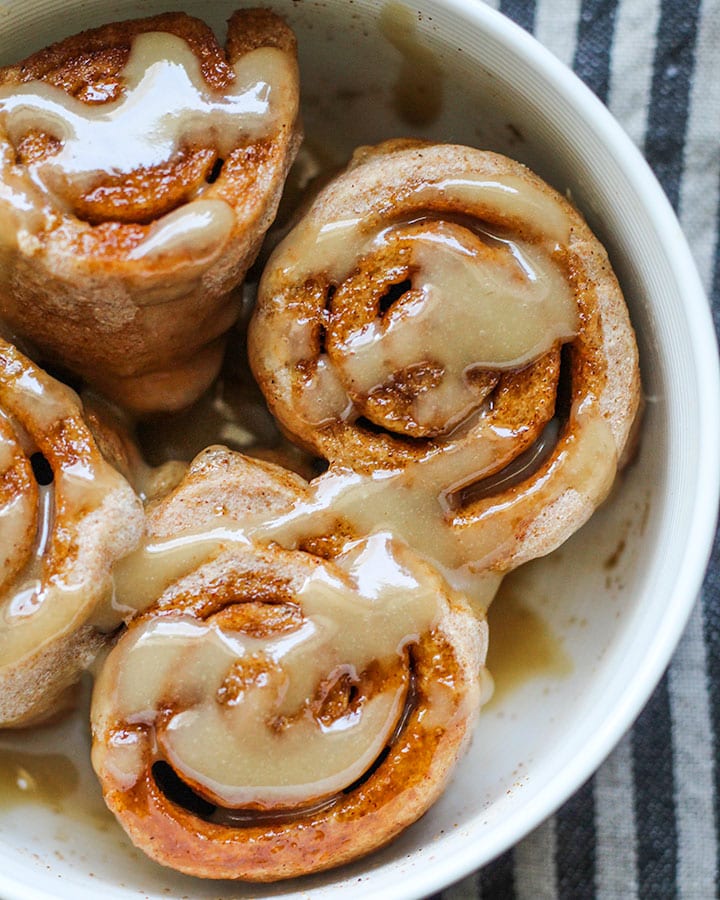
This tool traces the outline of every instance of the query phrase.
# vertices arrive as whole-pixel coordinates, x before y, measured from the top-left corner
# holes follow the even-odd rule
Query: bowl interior
[[[455,2],[396,3],[280,1],[269,4],[285,14],[299,37],[307,166],[342,164],[355,146],[393,137],[413,135],[495,149],[527,163],[560,190],[568,192],[607,246],[625,292],[639,340],[647,401],[640,453],[591,522],[555,554],[522,568],[507,580],[490,616],[498,693],[481,718],[474,742],[448,791],[430,813],[386,849],[357,864],[303,881],[264,887],[199,882],[157,867],[134,850],[104,808],[89,765],[87,725],[82,715],[34,734],[0,736],[0,763],[21,747],[34,754],[31,775],[44,784],[43,771],[62,772],[62,785],[46,793],[29,791],[27,802],[0,802],[0,892],[5,897],[176,897],[323,896],[342,888],[343,896],[420,897],[465,875],[519,839],[577,789],[627,728],[662,672],[689,612],[702,575],[714,521],[717,492],[717,360],[705,302],[686,247],[669,208],[643,161],[600,104],[545,51],[483,4]],[[105,22],[181,7],[207,20],[221,36],[233,3],[59,0],[6,2],[0,18],[0,62],[9,63],[63,36]]]

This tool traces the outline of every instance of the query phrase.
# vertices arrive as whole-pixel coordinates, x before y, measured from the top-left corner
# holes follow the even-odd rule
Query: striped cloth
[[[669,898],[708,900],[720,894],[720,544],[717,538],[701,598],[670,667],[634,727],[602,767],[561,810],[517,846],[475,874],[439,894],[435,900],[512,900],[596,900],[663,900]],[[608,106],[649,161],[679,216],[713,306],[716,330],[720,324],[720,0],[503,0],[491,4],[519,23],[574,70]]]

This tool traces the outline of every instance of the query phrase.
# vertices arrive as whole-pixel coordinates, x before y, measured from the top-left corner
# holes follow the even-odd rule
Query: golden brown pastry
[[[224,52],[207,25],[180,12],[106,25],[59,42],[0,73],[0,316],[53,363],[61,363],[128,408],[141,412],[179,408],[188,404],[207,387],[219,369],[226,332],[238,315],[240,300],[234,290],[243,279],[276,212],[284,180],[300,141],[296,44],[293,34],[280,18],[267,10],[244,10],[231,16]]]
[[[199,877],[271,881],[337,866],[381,846],[422,815],[443,789],[468,741],[481,699],[487,628],[432,568],[390,535],[381,533],[346,543],[343,551],[327,559],[312,552],[257,545],[252,539],[252,520],[284,511],[307,492],[302,479],[275,466],[214,447],[197,457],[184,482],[149,514],[150,544],[129,558],[116,583],[119,596],[146,608],[131,624],[107,658],[97,680],[92,702],[93,762],[107,802],[135,844],[160,863]]]
[[[638,407],[640,387],[636,344],[624,300],[605,251],[572,205],[522,165],[497,154],[459,146],[393,141],[358,151],[347,170],[325,188],[270,258],[262,279],[249,337],[250,364],[275,416],[290,435],[331,462],[328,473],[316,481],[312,498],[294,519],[314,517],[321,529],[331,509],[362,533],[385,527],[457,576],[457,583],[477,572],[502,572],[555,548],[586,520],[610,489]],[[294,525],[288,519],[268,533],[290,546]]]
[[[92,391],[84,391],[81,395],[85,420],[101,453],[129,483],[146,506],[155,502],[169,493],[180,481],[187,471],[187,463],[181,460],[170,458],[156,465],[150,464],[146,459],[137,441],[137,430],[131,417],[101,396]]]
[[[93,620],[112,593],[111,571],[115,562],[137,546],[143,531],[143,506],[127,482],[102,456],[84,420],[82,407],[75,393],[43,372],[6,342],[0,340],[0,726],[23,725],[54,711],[63,692],[74,683],[109,639]]]

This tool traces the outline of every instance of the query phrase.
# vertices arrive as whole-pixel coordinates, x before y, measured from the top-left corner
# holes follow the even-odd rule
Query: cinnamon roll
[[[249,336],[250,363],[272,411],[289,435],[330,462],[329,471],[316,482],[311,500],[267,529],[265,535],[290,547],[313,519],[322,530],[329,516],[342,516],[362,533],[386,528],[462,580],[479,572],[503,573],[532,557],[548,553],[580,526],[609,492],[638,409],[640,390],[637,348],[624,300],[606,253],[574,206],[524,166],[497,154],[459,146],[394,141],[358,151],[348,169],[325,188],[273,254],[263,274]]]
[[[0,726],[27,724],[54,710],[63,692],[77,680],[109,638],[93,623],[93,617],[112,592],[111,571],[115,562],[137,546],[143,531],[143,506],[127,482],[102,456],[84,420],[82,407],[75,393],[46,374],[6,342],[0,340]]]
[[[93,761],[106,801],[136,845],[160,863],[199,877],[269,881],[322,870],[348,861],[383,845],[421,815],[442,791],[468,741],[482,696],[486,627],[474,617],[463,597],[450,589],[436,571],[390,535],[381,533],[345,543],[340,553],[328,555],[256,544],[244,526],[255,516],[283,512],[307,491],[302,479],[276,466],[213,447],[193,462],[184,482],[149,514],[149,531],[155,543],[129,558],[115,585],[119,597],[145,608],[110,652],[96,682],[92,705]]]
[[[225,52],[206,25],[180,12],[107,25],[63,40],[0,72],[0,316],[50,362],[63,365],[130,410],[147,412],[185,407],[209,385],[220,366],[225,334],[240,310],[239,286],[276,212],[284,180],[299,145],[298,80],[295,36],[280,18],[267,10],[244,10],[230,17]]]

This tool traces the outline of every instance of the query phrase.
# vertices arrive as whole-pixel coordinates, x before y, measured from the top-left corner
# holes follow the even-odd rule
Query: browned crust
[[[138,35],[158,31],[174,34],[187,42],[200,62],[201,70],[208,84],[221,91],[233,81],[234,73],[213,33],[205,23],[183,13],[170,13],[121,23],[113,23],[75,35],[39,51],[20,63],[0,70],[0,84],[14,84],[42,80],[93,106],[119,99],[124,89],[122,70],[128,59],[133,41]],[[144,168],[123,176],[106,175],[89,190],[70,197],[77,217],[95,226],[110,221],[137,224],[149,223],[187,201],[206,178],[217,156],[211,148],[187,147],[167,163],[150,169]],[[48,134],[32,132],[17,147],[18,160],[24,164],[54,153],[58,142]]]
[[[87,102],[106,102],[122,89],[120,74],[135,34],[163,29],[186,39],[199,57],[207,82],[221,89],[234,74],[230,67],[239,56],[261,46],[275,47],[287,54],[293,81],[284,87],[294,99],[296,114],[268,137],[238,145],[226,158],[215,181],[205,184],[219,155],[213,146],[185,146],[170,163],[132,173],[129,178],[107,177],[73,200],[75,213],[56,210],[39,234],[24,241],[10,256],[5,283],[0,285],[0,313],[18,334],[30,339],[47,360],[63,364],[120,403],[140,412],[188,406],[211,382],[221,363],[225,333],[239,315],[240,299],[232,293],[255,258],[264,235],[275,216],[285,178],[302,138],[297,109],[298,92],[295,36],[281,18],[266,10],[243,10],[230,17],[227,52],[222,50],[206,24],[180,13],[112,24],[74,36],[0,71],[0,83],[16,83],[40,77]],[[162,215],[182,205],[202,188],[203,199],[226,201],[234,213],[234,224],[225,242],[201,258],[184,250],[150,260],[133,260],[128,257]],[[18,148],[19,163],[54,150],[52,138],[35,134]]]
[[[233,13],[228,22],[227,52],[230,59],[234,60],[253,49],[262,46],[270,46],[294,55],[297,51],[297,42],[293,33],[276,14],[267,9],[260,8],[256,9],[240,10]]]
[[[437,800],[468,743],[476,713],[463,712],[461,707],[479,699],[457,696],[450,716],[434,729],[421,724],[433,704],[426,687],[438,679],[459,679],[459,666],[456,651],[441,633],[422,639],[412,658],[421,683],[412,713],[390,753],[365,783],[339,796],[328,809],[310,814],[291,814],[288,819],[257,826],[227,826],[206,822],[169,800],[159,788],[150,770],[132,792],[118,791],[107,776],[100,773],[105,800],[135,844],[156,861],[190,875],[216,879],[239,879],[262,882],[294,877],[336,867],[382,847],[420,817]],[[95,735],[96,743],[107,738],[101,733]]]
[[[211,29],[202,21],[183,13],[169,13],[121,23],[113,23],[75,35],[37,52],[20,63],[0,70],[0,85],[42,80],[89,104],[98,105],[117,99],[123,92],[122,70],[127,61],[134,39],[141,34],[159,31],[175,35],[186,41],[198,59],[203,75],[210,86],[222,92],[235,78],[231,63],[260,46],[274,47],[293,56],[297,53],[293,34],[277,16],[267,10],[257,9],[234,13],[230,19],[226,51],[220,47]],[[208,176],[218,156],[214,148],[187,146],[167,163],[149,169],[145,168],[120,176],[107,175],[90,190],[74,199],[76,216],[96,226],[109,221],[131,224],[148,224],[190,199]],[[31,133],[17,149],[20,162],[35,160],[55,150],[58,143],[47,134]]]
[[[123,638],[109,657],[97,682],[93,705],[93,762],[101,781],[106,802],[136,845],[156,861],[197,877],[274,881],[337,866],[381,847],[424,813],[442,792],[470,738],[481,698],[479,678],[486,652],[486,625],[475,618],[464,599],[448,590],[438,575],[434,577],[445,604],[440,621],[410,650],[412,667],[416,693],[411,713],[388,755],[366,781],[349,789],[322,809],[311,812],[295,811],[274,821],[233,825],[212,823],[188,811],[163,794],[151,771],[153,739],[147,729],[114,720],[104,705],[114,679],[114,667],[121,664]],[[226,622],[231,628],[288,628],[289,617],[277,614],[278,604],[296,604],[295,595],[309,573],[325,562],[311,554],[272,547],[224,551],[165,590],[152,610],[130,624],[129,633],[154,615],[170,616],[182,612]],[[184,528],[210,526],[220,515],[241,518],[259,511],[282,511],[305,494],[304,482],[282,469],[214,447],[195,460],[184,482],[152,511],[150,529],[156,535],[176,534]],[[135,730],[147,752],[144,776],[134,787],[122,790],[104,764],[105,748],[113,732]],[[452,686],[438,712],[434,695],[439,685]],[[222,512],[214,508],[221,492],[225,499]],[[269,602],[269,614],[258,606]]]
[[[28,439],[43,455],[56,475],[75,466],[89,475],[94,472],[98,481],[89,481],[87,498],[79,504],[55,489],[52,537],[42,564],[42,584],[84,583],[87,589],[78,600],[59,598],[69,605],[57,631],[43,635],[42,640],[28,652],[9,663],[0,659],[0,726],[21,726],[53,711],[62,692],[75,683],[109,638],[88,623],[96,609],[111,591],[110,571],[115,561],[134,547],[143,529],[142,505],[128,484],[104,459],[83,419],[79,402],[69,389],[55,381],[8,344],[0,340],[0,408],[24,429]],[[23,380],[40,385],[53,404],[54,415],[49,422],[35,400],[24,396]],[[5,586],[0,601],[7,600],[12,583]],[[36,484],[31,482],[32,497],[37,497]]]
[[[200,20],[181,12],[172,12],[144,18],[112,23],[81,32],[38,51],[20,62],[0,69],[0,84],[21,83],[39,79],[54,85],[87,102],[92,102],[87,95],[92,88],[97,94],[108,93],[100,103],[111,99],[123,88],[119,74],[127,60],[133,40],[138,34],[161,30],[186,40],[200,61],[201,69],[209,84],[219,89],[225,88],[234,75],[211,29]]]
[[[465,147],[409,141],[391,141],[373,148],[360,148],[347,170],[322,191],[306,214],[317,222],[360,218],[379,226],[421,215],[469,216],[530,241],[542,239],[543,223],[500,218],[492,209],[472,209],[439,193],[431,201],[424,197],[422,210],[414,210],[409,199],[414,187],[466,175],[513,175],[553,197],[564,210],[572,226],[568,246],[557,258],[573,283],[581,319],[580,333],[571,346],[572,395],[578,407],[583,397],[594,398],[611,430],[616,459],[622,458],[641,395],[637,347],[622,293],[604,250],[576,209],[524,166],[497,154]],[[294,318],[318,322],[314,350],[321,352],[320,333],[333,322],[335,297],[357,305],[356,320],[369,303],[374,317],[377,308],[366,297],[383,278],[383,272],[366,271],[374,260],[362,262],[334,292],[326,311],[329,276],[320,270],[298,283],[287,282],[271,258],[264,273],[249,336],[249,362],[274,415],[297,441],[335,464],[366,473],[409,466],[443,450],[445,439],[441,434],[421,437],[404,425],[393,428],[392,417],[403,418],[403,404],[392,398],[380,428],[337,419],[315,428],[303,420],[299,401],[306,385],[306,369],[315,365],[316,356],[294,367],[284,364],[287,327]],[[523,503],[528,481],[502,492],[471,503],[453,515],[451,525],[459,531],[477,526],[492,506],[518,505],[514,527],[516,548],[492,565],[509,568],[555,547],[586,520],[605,493],[590,497],[572,489],[548,501],[542,514],[536,504]],[[488,410],[461,441],[481,440],[487,426],[513,428],[524,421],[528,426],[517,446],[515,456],[530,446],[554,413],[559,357],[553,353],[520,372],[502,374],[489,396]],[[578,428],[574,408],[554,451],[538,474],[538,480],[550,471],[575,438]],[[334,337],[324,334],[328,355],[332,359]],[[502,458],[487,476],[501,470],[511,460]],[[389,261],[403,276],[402,259]],[[371,419],[366,402],[358,412]],[[613,470],[614,465],[612,458],[602,462]],[[339,326],[348,313],[341,310]],[[452,434],[449,440],[457,446],[458,438]]]

